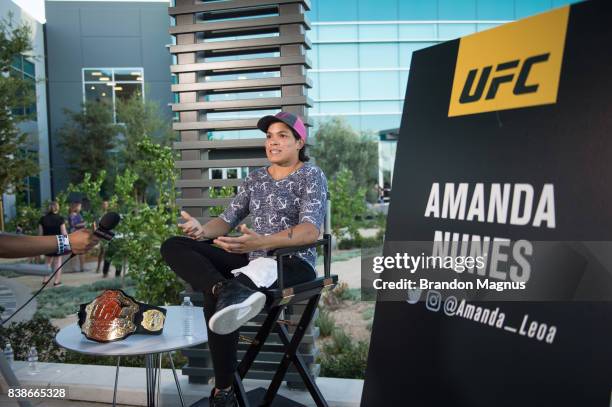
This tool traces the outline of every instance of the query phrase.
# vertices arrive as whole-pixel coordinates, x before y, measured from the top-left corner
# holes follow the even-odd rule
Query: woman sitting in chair
[[[232,385],[237,362],[238,328],[257,315],[265,305],[266,297],[260,290],[274,286],[277,278],[276,260],[265,257],[267,251],[278,248],[304,245],[316,242],[324,219],[327,196],[327,183],[324,173],[317,167],[306,162],[310,159],[305,154],[306,129],[301,119],[291,113],[281,112],[273,116],[265,116],[258,121],[257,127],[266,133],[265,150],[271,165],[251,172],[237,190],[237,194],[223,214],[203,225],[183,211],[180,215],[187,221],[179,226],[188,237],[173,237],[164,242],[161,248],[162,256],[175,273],[204,295],[204,311],[208,326],[208,341],[215,373],[215,385],[210,398],[210,406],[237,406],[236,398]],[[313,280],[315,276],[316,249],[311,248],[284,259],[283,268],[284,285],[289,286]],[[238,228],[242,235],[238,237],[224,236],[250,214],[252,221],[252,229],[243,224]]]

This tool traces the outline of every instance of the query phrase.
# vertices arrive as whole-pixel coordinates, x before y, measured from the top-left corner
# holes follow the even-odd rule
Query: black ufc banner
[[[361,406],[518,407],[570,406],[609,407],[612,388],[612,150],[612,2],[601,0],[574,4],[413,53],[399,138],[383,257],[373,264],[377,290],[391,280],[394,295],[378,294]],[[452,256],[474,257],[442,275],[457,275],[446,285],[428,282],[424,288],[412,277],[397,279],[398,269],[423,268],[436,252],[442,261]],[[532,283],[550,289],[554,297],[505,296],[503,289],[519,291]],[[409,259],[398,251],[424,243],[434,249]],[[537,257],[549,246],[547,262]],[[474,276],[481,281],[472,286],[465,282]],[[434,275],[424,269],[418,277]]]

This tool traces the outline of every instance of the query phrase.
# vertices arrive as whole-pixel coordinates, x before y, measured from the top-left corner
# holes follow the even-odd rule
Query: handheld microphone
[[[112,231],[118,224],[121,219],[120,215],[114,212],[108,212],[101,219],[97,228],[93,233],[98,237],[107,241],[109,241],[116,235]],[[2,321],[0,325],[3,325],[10,320],[22,309],[34,299],[46,286],[52,280],[54,275],[70,260],[76,256],[73,252],[69,258],[62,263],[49,277],[46,283],[43,284],[38,291],[31,296],[31,298],[9,316],[9,317]]]
[[[116,235],[112,231],[119,223],[121,219],[120,215],[115,212],[108,212],[101,219],[97,228],[93,233],[98,237],[107,241],[109,241]]]

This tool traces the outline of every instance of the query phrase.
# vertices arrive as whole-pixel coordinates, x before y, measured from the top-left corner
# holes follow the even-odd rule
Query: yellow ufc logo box
[[[569,6],[561,8],[461,38],[456,64],[448,114],[449,117],[516,108],[556,103],[569,13]]]

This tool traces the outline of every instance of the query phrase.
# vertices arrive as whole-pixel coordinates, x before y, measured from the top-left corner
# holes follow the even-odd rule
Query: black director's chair
[[[312,244],[297,247],[281,248],[268,253],[276,257],[278,270],[278,286],[264,291],[267,298],[265,310],[267,316],[238,366],[234,380],[234,386],[240,407],[261,406],[270,406],[274,400],[290,364],[293,364],[318,407],[328,406],[326,402],[302,358],[297,352],[304,335],[314,316],[322,293],[333,288],[337,282],[338,277],[330,274],[331,262],[330,207],[328,200],[323,238]],[[286,350],[267,390],[261,388],[250,391],[247,395],[244,389],[242,382],[271,332],[277,332]],[[315,279],[304,283],[289,287],[285,287],[283,280],[283,259],[293,255],[298,251],[314,247],[322,247],[324,260],[324,276]],[[305,300],[307,304],[291,337],[286,325],[291,325],[291,322],[279,319],[286,307]],[[278,396],[279,405],[295,405],[290,400]]]
[[[301,405],[281,396],[276,395],[291,363],[293,364],[318,407],[327,407],[328,405],[313,378],[301,356],[297,353],[300,344],[316,312],[317,306],[323,292],[331,289],[337,284],[338,276],[330,274],[331,264],[330,203],[328,199],[326,207],[326,213],[323,238],[312,244],[274,250],[268,253],[269,256],[275,256],[277,261],[278,279],[277,287],[263,291],[267,298],[264,312],[267,316],[250,345],[236,370],[234,378],[234,387],[240,407],[264,406],[285,407]],[[283,356],[267,390],[262,388],[255,389],[247,393],[242,382],[272,331],[277,333],[283,343],[285,351]],[[315,247],[323,247],[324,275],[304,283],[289,287],[285,287],[283,279],[283,259],[293,255],[298,251]],[[297,324],[280,319],[284,311],[289,306],[302,301],[307,301],[305,308]],[[208,406],[207,397],[191,406]],[[294,333],[291,337],[286,325],[295,325]]]

